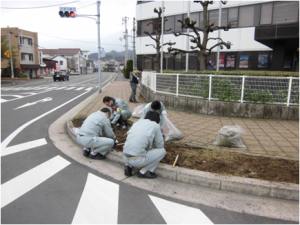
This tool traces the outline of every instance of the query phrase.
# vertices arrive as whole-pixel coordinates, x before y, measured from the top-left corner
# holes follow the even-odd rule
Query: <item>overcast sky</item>
[[[74,0],[52,1],[41,0],[37,1],[16,1],[12,0],[6,1],[1,0],[1,28],[16,27],[20,29],[38,33],[38,44],[40,49],[71,48],[78,48],[90,51],[88,54],[98,52],[98,34],[96,20],[84,17],[70,18],[61,18],[59,15],[59,7],[76,7],[77,14],[89,15],[97,15],[97,1],[82,0],[78,1]],[[114,50],[119,52],[125,50],[125,42],[123,38],[123,33],[125,30],[125,24],[122,25],[122,18],[126,16],[130,18],[127,23],[127,28],[130,36],[133,28],[133,19],[136,15],[136,0],[102,0],[100,6],[100,29],[101,47],[107,52]],[[128,39],[129,49],[132,49],[131,37]],[[90,17],[97,19],[96,16]],[[122,37],[122,41],[118,40]]]

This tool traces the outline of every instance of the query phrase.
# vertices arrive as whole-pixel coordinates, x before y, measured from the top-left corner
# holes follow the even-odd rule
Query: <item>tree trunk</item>
[[[158,49],[157,52],[156,57],[154,62],[155,64],[155,69],[158,74],[160,71],[160,52]]]
[[[198,54],[198,58],[200,67],[200,71],[204,71],[206,68],[206,58],[204,53],[206,52],[204,51],[202,52],[201,50]]]

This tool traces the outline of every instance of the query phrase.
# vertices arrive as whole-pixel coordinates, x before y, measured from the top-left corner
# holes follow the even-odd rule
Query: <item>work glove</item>
[[[118,143],[118,141],[116,139],[114,145],[115,147]]]
[[[139,77],[137,77],[137,80],[139,80]]]

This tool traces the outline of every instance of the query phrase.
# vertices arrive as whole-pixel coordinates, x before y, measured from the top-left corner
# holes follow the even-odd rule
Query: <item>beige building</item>
[[[17,77],[19,72],[26,73],[30,79],[37,77],[39,74],[39,67],[40,69],[38,50],[38,32],[32,32],[24,30],[14,27],[11,28],[9,28],[10,32],[10,42],[12,47],[16,48],[13,50],[17,52],[17,62],[14,66],[14,77]],[[11,69],[6,69],[9,65],[9,60],[2,60],[1,63],[1,71],[2,77],[10,77]],[[1,28],[1,36],[8,39],[8,28]]]

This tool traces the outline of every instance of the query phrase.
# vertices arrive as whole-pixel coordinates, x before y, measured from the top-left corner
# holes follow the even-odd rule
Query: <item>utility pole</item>
[[[164,29],[164,1],[162,1],[162,14],[161,29],[161,64],[160,62],[161,66],[161,73],[163,73],[163,45]]]
[[[126,16],[122,18],[122,20],[125,24],[125,32],[124,36],[125,42],[125,60],[124,65],[126,68],[126,64],[128,59],[128,37],[127,24],[127,20],[129,20],[129,17],[126,17]]]
[[[12,54],[10,57],[11,71],[12,85],[15,84],[14,81],[15,79],[14,78],[13,63],[12,58]],[[9,43],[9,50],[11,53],[11,46],[10,37],[10,33],[9,26],[7,26],[7,32]]]
[[[220,0],[219,5],[219,19],[218,24],[220,28],[221,25],[221,21],[222,7],[222,3]],[[217,70],[215,71],[219,71],[219,64],[220,50],[220,46],[218,46],[217,59]],[[220,32],[221,32],[219,28],[218,32],[218,36],[220,39]],[[220,42],[219,38],[218,40],[218,44]]]
[[[99,83],[99,93],[101,93],[101,62],[100,58],[101,56],[101,52],[100,35],[100,1],[97,1],[97,17],[98,21],[97,19],[98,35],[98,67]]]
[[[186,72],[188,72],[189,57],[189,53],[186,53]],[[188,35],[186,38],[186,50],[189,51],[189,37]],[[188,8],[188,13],[187,15],[190,19],[190,3],[188,0],[187,4]],[[187,28],[187,34],[189,35],[189,28]]]
[[[135,40],[135,30],[136,32],[135,25],[135,17],[133,17],[133,67],[137,69],[136,55]]]

